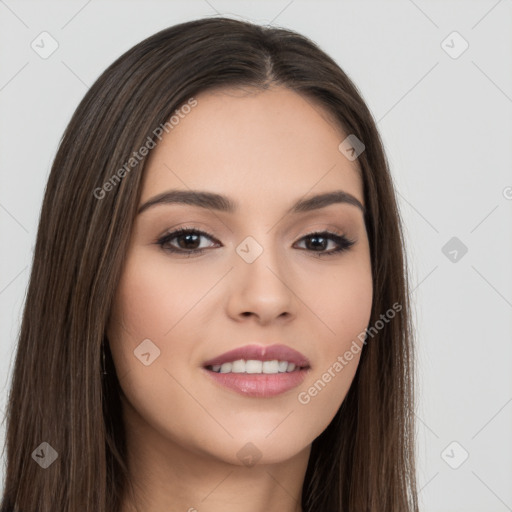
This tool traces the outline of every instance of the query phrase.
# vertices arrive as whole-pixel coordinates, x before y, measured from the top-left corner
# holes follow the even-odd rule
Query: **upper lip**
[[[285,361],[293,363],[299,367],[309,367],[309,360],[301,353],[285,345],[278,344],[267,346],[253,344],[241,347],[231,350],[205,362],[204,366],[220,365],[226,362],[230,362],[241,359],[246,360],[254,360],[269,361],[274,360]]]

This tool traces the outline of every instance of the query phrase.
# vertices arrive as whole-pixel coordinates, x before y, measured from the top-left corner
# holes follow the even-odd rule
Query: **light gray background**
[[[190,19],[219,14],[292,28],[312,38],[338,62],[360,89],[375,118],[386,147],[405,223],[416,319],[418,351],[418,470],[421,511],[501,512],[512,509],[512,334],[512,165],[512,4],[511,0],[459,1],[274,1],[103,1],[59,2],[0,0],[0,218],[2,249],[0,284],[0,407],[5,404],[44,187],[62,132],[86,90],[112,61],[137,42],[163,28]],[[43,60],[30,45],[45,30],[60,44],[54,54]],[[450,57],[441,44],[455,30],[469,43],[469,48],[457,58]],[[454,262],[441,249],[454,236],[469,249]],[[452,35],[445,43],[456,53],[462,46]],[[455,470],[462,460],[466,450],[470,456]],[[35,447],[27,446],[27,459]]]

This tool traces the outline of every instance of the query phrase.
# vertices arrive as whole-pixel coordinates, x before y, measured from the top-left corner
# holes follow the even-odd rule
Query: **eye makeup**
[[[212,235],[206,231],[191,227],[181,227],[181,228],[165,234],[156,241],[156,244],[160,246],[162,250],[168,253],[188,256],[202,254],[205,250],[219,247],[220,242]],[[350,249],[356,242],[345,235],[327,230],[309,232],[298,240],[298,242],[306,241],[306,247],[300,249],[310,252],[319,257],[329,256],[341,253]],[[201,238],[207,238],[214,242],[214,246],[206,247],[200,247],[201,243]],[[326,249],[330,242],[335,244],[335,248],[327,251],[321,249]],[[182,246],[190,243],[193,247]],[[178,241],[177,245],[171,242]]]

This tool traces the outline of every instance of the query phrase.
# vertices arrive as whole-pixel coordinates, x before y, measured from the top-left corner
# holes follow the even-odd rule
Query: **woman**
[[[413,344],[401,223],[385,155],[374,121],[356,87],[334,61],[309,40],[289,30],[264,27],[224,18],[187,22],[159,32],[126,52],[99,77],[78,107],[65,132],[50,175],[43,204],[7,412],[7,468],[1,511],[231,511],[417,511],[414,457]]]

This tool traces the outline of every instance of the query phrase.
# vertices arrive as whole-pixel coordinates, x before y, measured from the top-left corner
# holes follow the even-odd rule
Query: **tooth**
[[[279,372],[278,360],[273,360],[271,361],[264,361],[262,367],[263,373],[270,374],[274,374]]]
[[[262,365],[263,365],[262,361],[254,360],[247,360],[245,364],[245,369],[246,373],[261,373],[262,371]]]
[[[232,369],[232,364],[231,362],[227,362],[222,364],[220,369],[220,373],[230,373]]]
[[[219,373],[229,373],[268,374],[275,374],[287,372],[291,372],[300,368],[293,363],[286,361],[270,360],[272,361],[246,360],[241,359],[211,366],[212,371]]]
[[[246,365],[244,360],[240,359],[232,362],[232,367],[231,372],[234,373],[244,373],[246,370]]]
[[[278,362],[279,372],[285,372],[287,371],[288,363],[287,361],[280,361]]]

